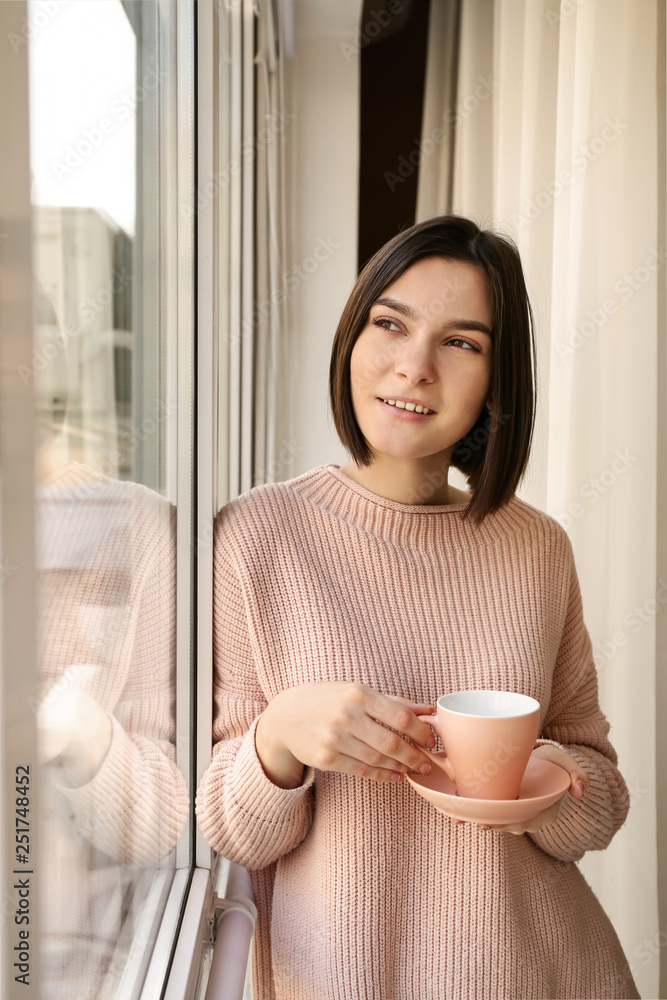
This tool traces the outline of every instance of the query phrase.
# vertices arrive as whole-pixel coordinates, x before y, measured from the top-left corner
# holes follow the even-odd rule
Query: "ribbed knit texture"
[[[54,765],[45,768],[40,809],[43,850],[39,875],[43,909],[40,941],[42,994],[49,1000],[95,1000],[113,996],[132,940],[118,941],[123,923],[134,911],[136,927],[151,873],[174,846],[188,815],[188,790],[175,762],[175,654],[176,586],[175,511],[165,498],[136,483],[114,481],[73,462],[38,491],[38,532],[40,661],[44,691],[80,687],[108,713],[113,731],[109,749],[95,775],[86,784],[71,788]]]
[[[461,518],[466,506],[410,506],[375,496],[330,463],[286,482],[259,486],[226,505],[216,519],[214,566],[214,751],[197,796],[197,816],[203,832],[214,849],[250,870],[259,912],[253,955],[253,997],[258,1000],[553,1000],[560,998],[635,998],[639,996],[612,925],[574,862],[588,850],[605,848],[626,817],[629,797],[597,698],[597,680],[569,538],[557,521],[515,497],[478,526]],[[306,681],[358,681],[382,692],[431,704],[446,691],[474,688],[507,689],[536,697],[542,706],[541,741],[563,746],[590,774],[590,787],[581,801],[567,795],[558,820],[536,834],[518,836],[456,823],[433,809],[406,783],[382,783],[307,767],[300,788],[287,790],[274,785],[264,773],[255,748],[255,724],[269,701],[280,691]]]

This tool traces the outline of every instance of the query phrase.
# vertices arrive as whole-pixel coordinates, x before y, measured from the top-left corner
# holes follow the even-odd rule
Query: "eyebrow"
[[[446,330],[467,330],[480,332],[491,338],[492,336],[492,331],[484,324],[480,321],[467,319],[454,319],[447,323],[444,328]]]
[[[384,297],[376,300],[375,305],[384,305],[412,319],[418,319],[418,314],[410,306],[399,301],[388,297]]]
[[[452,319],[442,328],[446,331],[453,330],[464,330],[477,331],[482,333],[489,337],[492,336],[491,330],[484,324],[480,320],[462,319]],[[411,319],[418,319],[418,314],[411,306],[389,297],[383,297],[376,300],[373,305],[385,306]]]

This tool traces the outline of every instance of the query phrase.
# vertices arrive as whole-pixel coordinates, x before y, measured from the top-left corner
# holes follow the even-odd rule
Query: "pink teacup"
[[[507,800],[517,799],[523,776],[538,736],[540,719],[540,703],[527,695],[504,691],[471,690],[449,693],[437,699],[437,716],[418,716],[421,720],[432,726],[441,738],[447,757],[437,759],[461,796],[478,799]]]

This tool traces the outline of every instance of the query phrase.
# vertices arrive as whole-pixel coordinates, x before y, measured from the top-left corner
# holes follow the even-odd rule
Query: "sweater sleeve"
[[[255,731],[259,717],[267,705],[267,697],[260,684],[254,660],[242,587],[238,574],[224,556],[218,518],[215,537],[213,650],[214,660],[214,709],[212,762],[201,779],[196,800],[196,811],[200,827],[211,846],[230,860],[252,870],[266,867],[296,847],[306,835],[312,824],[314,768],[305,768],[302,784],[294,789],[284,789],[274,784],[265,774],[255,746]]]
[[[150,558],[142,575],[134,615],[132,646],[127,677],[116,703],[107,706],[112,728],[111,742],[105,757],[91,780],[80,786],[70,786],[56,779],[53,783],[69,802],[73,822],[80,835],[110,857],[125,865],[152,865],[166,856],[176,843],[187,819],[189,800],[186,784],[175,760],[176,723],[174,710],[176,590],[175,511],[171,508],[169,520],[157,516],[163,509],[157,508]],[[110,634],[106,642],[119,642],[123,637]]]
[[[629,808],[629,793],[625,782],[617,767],[617,754],[608,739],[610,726],[599,705],[597,677],[590,637],[584,623],[581,593],[570,541],[566,539],[570,563],[569,592],[565,623],[553,675],[550,703],[545,718],[541,738],[536,741],[536,745],[552,744],[566,751],[585,769],[590,778],[590,785],[581,799],[575,799],[567,792],[557,820],[528,835],[545,852],[562,861],[577,861],[589,850],[602,850],[608,846],[612,838],[625,821]]]

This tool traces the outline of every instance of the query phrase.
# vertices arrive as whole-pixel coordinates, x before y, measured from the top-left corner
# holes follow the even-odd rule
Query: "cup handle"
[[[452,766],[448,757],[425,750],[429,757],[439,765],[445,772],[450,781],[455,784],[455,778]],[[434,729],[438,736],[442,739],[439,723],[437,715],[426,716],[421,714],[418,718]]]
[[[439,721],[438,716],[434,714],[435,715],[418,715],[419,720],[423,722],[432,727],[440,738],[442,739],[441,733],[439,725]]]

